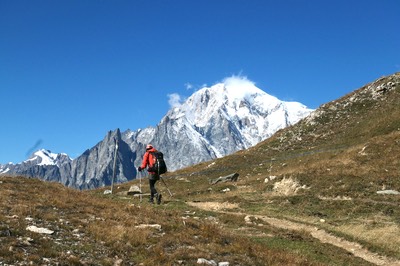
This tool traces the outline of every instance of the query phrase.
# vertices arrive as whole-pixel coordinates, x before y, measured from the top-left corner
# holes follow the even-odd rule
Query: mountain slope
[[[294,125],[279,131],[266,140],[247,150],[236,153],[231,156],[221,159],[225,166],[229,165],[232,169],[243,168],[242,165],[237,165],[236,159],[246,156],[246,162],[252,161],[252,157],[265,158],[259,163],[266,163],[265,167],[269,167],[271,160],[276,163],[273,169],[290,168],[287,164],[283,167],[277,167],[281,162],[290,161],[298,166],[302,164],[308,169],[312,166],[312,162],[304,162],[302,158],[317,156],[326,153],[339,158],[346,155],[345,151],[352,151],[351,156],[357,156],[350,161],[357,162],[366,160],[365,167],[375,164],[377,160],[381,165],[385,164],[393,169],[397,168],[397,161],[387,160],[396,154],[387,155],[399,146],[399,142],[395,140],[400,131],[400,109],[398,103],[400,102],[399,89],[400,73],[389,76],[381,78],[339,99],[323,105],[311,114]],[[394,140],[389,144],[380,146],[376,143],[385,140]],[[251,165],[245,168],[250,168],[255,166]],[[384,154],[388,156],[378,156]],[[325,165],[320,167],[329,167]]]
[[[271,137],[255,146],[214,161],[200,164],[171,174],[171,179],[188,181],[181,183],[174,196],[190,202],[198,202],[214,206],[218,203],[227,205],[234,203],[250,217],[265,217],[272,216],[298,223],[298,227],[301,231],[302,224],[324,229],[348,240],[357,240],[365,248],[376,253],[374,257],[384,254],[395,258],[393,263],[387,262],[381,265],[399,265],[400,253],[400,180],[399,176],[400,162],[400,72],[379,79],[339,99],[323,105],[310,115],[294,125],[278,131]],[[232,173],[239,173],[239,180],[235,183],[219,183],[212,185],[207,182]]]

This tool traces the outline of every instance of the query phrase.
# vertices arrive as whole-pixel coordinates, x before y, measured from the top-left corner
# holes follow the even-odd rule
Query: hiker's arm
[[[149,161],[148,156],[149,158],[149,154],[147,151],[144,155],[141,167],[143,169],[145,169],[148,164]]]

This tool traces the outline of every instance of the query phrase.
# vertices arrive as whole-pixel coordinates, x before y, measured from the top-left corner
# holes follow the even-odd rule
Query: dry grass
[[[352,224],[348,224],[337,227],[337,230],[345,234],[350,235],[366,243],[370,243],[372,242],[379,246],[383,249],[386,250],[387,254],[391,254],[393,256],[395,254],[400,254],[400,238],[395,236],[400,236],[400,230],[399,225],[384,220],[384,221],[378,219],[374,221],[362,221],[358,223]]]
[[[56,184],[52,184],[34,179],[0,177],[1,196],[0,229],[1,235],[0,262],[10,264],[48,264],[79,265],[84,264],[111,265],[120,260],[125,265],[135,264],[152,265],[173,265],[179,262],[185,265],[194,265],[198,258],[205,258],[217,261],[228,261],[234,265],[262,265],[266,263],[273,265],[296,264],[310,265],[305,258],[297,254],[287,254],[281,251],[272,251],[248,239],[227,232],[206,215],[199,213],[199,218],[186,215],[193,212],[190,208],[175,210],[168,210],[167,206],[154,206],[136,201],[133,205],[132,198],[128,199],[114,197],[106,198],[97,191],[88,193],[71,190]],[[34,225],[56,231],[51,235],[43,235],[27,231],[27,225]],[[137,226],[159,224],[161,228],[142,228]]]

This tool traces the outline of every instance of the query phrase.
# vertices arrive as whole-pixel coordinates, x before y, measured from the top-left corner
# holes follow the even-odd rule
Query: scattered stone
[[[18,238],[19,242],[20,240],[24,245],[29,246],[30,246],[33,241],[34,243],[34,240],[33,239],[29,237],[24,237],[26,238]]]
[[[41,228],[34,226],[29,226],[25,229],[32,232],[43,234],[47,234],[50,235],[54,233],[55,232],[46,228]]]
[[[123,260],[122,259],[118,259],[114,262],[114,266],[121,266],[123,264]]]
[[[159,230],[161,230],[161,225],[157,224],[142,224],[134,227],[137,228],[141,229],[145,228],[151,228]]]
[[[198,258],[197,263],[197,264],[201,264],[208,265],[218,266],[218,264],[213,260],[209,260],[202,258]]]
[[[301,184],[296,180],[290,177],[291,178],[286,178],[284,177],[280,182],[276,182],[273,189],[275,193],[286,196],[298,194],[296,193],[301,189],[307,189],[307,187],[305,185],[301,186]]]
[[[221,191],[225,193],[227,192],[230,192],[230,189],[228,188],[224,189]]]
[[[112,191],[110,190],[105,190],[103,194],[105,195],[112,194]]]
[[[218,218],[211,216],[209,216],[205,219],[216,224],[218,224],[219,223]]]
[[[236,182],[238,179],[239,175],[238,173],[235,173],[225,176],[220,177],[216,179],[210,181],[210,184],[215,184],[219,182],[229,182],[227,181]]]
[[[365,149],[369,146],[365,146],[361,149],[362,150],[358,152],[359,154],[363,156],[367,155],[367,153],[365,153]]]
[[[383,190],[381,191],[377,191],[377,194],[388,194],[399,195],[400,193],[400,192],[399,192],[395,190]]]
[[[11,231],[8,229],[4,229],[6,230],[1,230],[0,233],[0,237],[6,237],[11,236]]]
[[[266,178],[265,177],[264,183],[268,183],[268,182],[273,180],[277,178],[277,176],[270,176]]]
[[[248,215],[247,216],[246,215],[244,219],[246,224],[252,224],[251,217],[252,216]]]
[[[186,178],[179,177],[181,178],[178,178],[175,180],[187,182],[192,182]]]
[[[132,185],[129,189],[127,195],[130,195],[141,194],[142,192],[139,187],[140,186],[134,185]]]
[[[219,261],[218,266],[229,266],[230,265],[229,262],[220,262]]]

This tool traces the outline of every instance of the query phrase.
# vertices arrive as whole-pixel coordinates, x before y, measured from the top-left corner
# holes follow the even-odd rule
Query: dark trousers
[[[153,199],[155,194],[157,194],[158,193],[155,187],[156,182],[159,180],[159,176],[157,175],[150,174],[149,179],[150,190],[151,194],[150,198]]]

